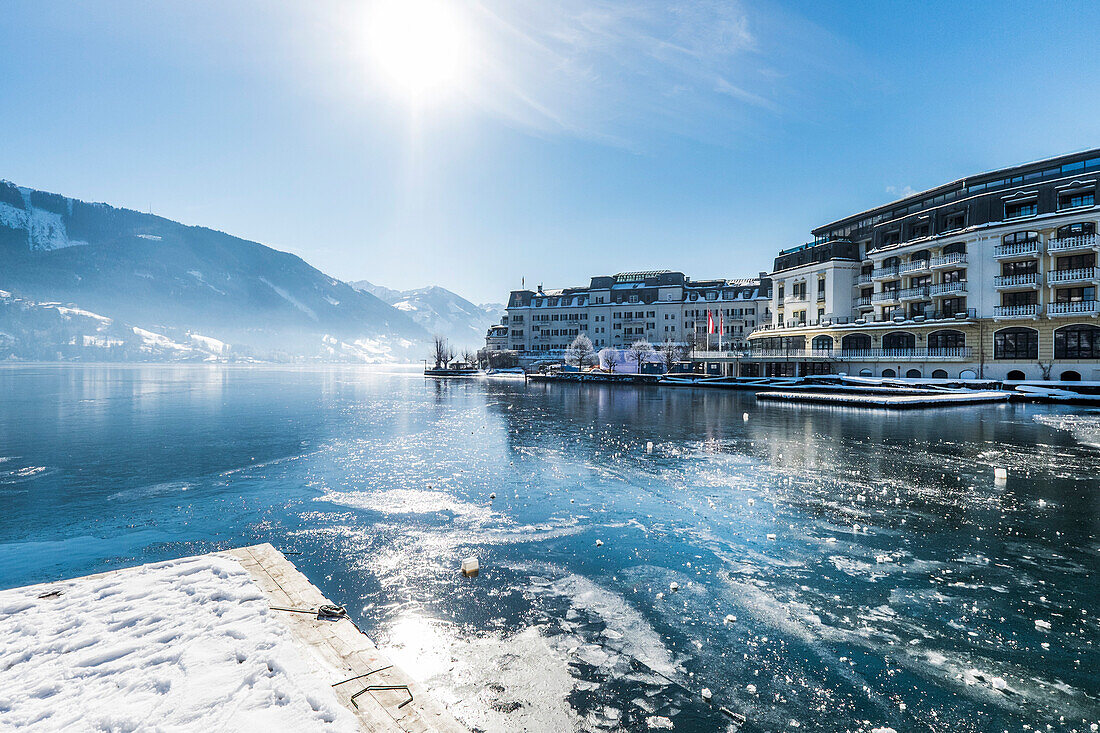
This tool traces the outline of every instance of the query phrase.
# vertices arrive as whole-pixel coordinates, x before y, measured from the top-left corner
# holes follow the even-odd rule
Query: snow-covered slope
[[[202,227],[187,226],[163,218],[101,204],[93,204],[0,182],[0,288],[27,302],[71,304],[127,325],[155,334],[175,333],[170,340],[183,347],[207,350],[202,344],[228,344],[232,353],[281,360],[334,358],[379,361],[422,358],[431,335],[406,313],[371,295],[318,271],[296,256]],[[0,332],[19,328],[0,319]],[[333,353],[332,341],[351,346]]]
[[[358,290],[371,293],[409,315],[428,332],[446,336],[456,348],[481,348],[484,344],[485,333],[489,326],[498,323],[504,312],[504,306],[499,304],[477,305],[446,289],[436,286],[404,291],[390,289],[362,280],[349,283]]]

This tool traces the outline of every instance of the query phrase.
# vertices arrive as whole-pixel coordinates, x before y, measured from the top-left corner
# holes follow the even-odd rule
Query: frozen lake
[[[329,597],[346,605],[358,624],[468,725],[487,731],[725,730],[730,721],[719,705],[749,718],[743,730],[912,731],[1088,730],[1100,717],[1100,411],[1029,405],[991,405],[896,413],[756,402],[748,393],[618,386],[530,385],[472,380],[436,382],[404,369],[0,366],[0,589],[259,542],[281,548]],[[463,580],[456,571],[463,556],[480,557],[481,576]],[[1009,469],[1005,486],[994,482],[995,465]]]

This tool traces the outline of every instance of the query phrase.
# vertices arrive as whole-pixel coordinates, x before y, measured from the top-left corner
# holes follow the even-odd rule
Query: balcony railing
[[[872,304],[872,296],[861,296],[855,300],[855,304],[857,307],[868,306]]]
[[[1034,286],[1039,283],[1039,277],[1037,273],[1022,274],[1003,276],[995,276],[994,281],[995,287],[1011,287]]]
[[[1000,245],[994,248],[994,257],[1013,257],[1033,255],[1038,255],[1039,243],[1037,239],[1031,241]]]
[[[899,301],[899,290],[888,290],[872,294],[872,302],[895,302]]]
[[[921,259],[903,263],[899,268],[900,273],[907,273],[929,269],[930,266],[929,259]]]
[[[932,258],[929,265],[933,268],[946,267],[967,263],[967,257],[966,253],[952,253],[938,257]]]
[[[907,288],[906,288],[899,291],[900,300],[906,300],[926,298],[929,297],[929,285]]]
[[[880,279],[893,277],[897,277],[899,274],[899,266],[893,266],[891,267],[875,268],[872,274],[874,279]]]
[[[779,358],[790,359],[825,359],[841,361],[921,361],[964,360],[971,359],[973,352],[970,346],[934,349],[917,348],[909,349],[888,349],[880,348],[836,350],[824,349],[752,349],[745,355],[752,358],[771,359]]]
[[[1040,307],[1036,304],[1023,304],[1021,305],[1014,305],[994,306],[994,317],[1032,317],[1038,315]]]
[[[1056,284],[1079,281],[1092,281],[1098,279],[1098,269],[1094,267],[1090,268],[1082,268],[1066,270],[1055,270],[1047,272],[1047,280],[1048,284]]]
[[[857,278],[857,285],[866,285],[871,283],[873,279],[873,275],[870,273],[860,273]]]
[[[934,296],[967,291],[967,281],[953,281],[955,282],[940,283],[930,286],[930,295]]]
[[[1090,301],[1060,302],[1048,304],[1047,309],[1047,314],[1052,315],[1090,314],[1100,312],[1100,304],[1096,300]]]
[[[1098,245],[1097,234],[1089,234],[1077,236],[1052,239],[1048,242],[1047,249],[1052,252],[1059,251],[1093,248]]]
[[[782,299],[782,304],[793,304],[804,303],[808,301],[805,295],[788,295]]]

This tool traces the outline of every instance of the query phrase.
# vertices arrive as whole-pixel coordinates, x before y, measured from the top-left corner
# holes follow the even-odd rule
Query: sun
[[[433,102],[459,91],[467,80],[473,47],[468,22],[456,10],[455,0],[376,0],[368,17],[368,49],[373,69],[390,92],[416,104]]]

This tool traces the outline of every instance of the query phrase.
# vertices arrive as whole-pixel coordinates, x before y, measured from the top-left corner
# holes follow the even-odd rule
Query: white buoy
[[[755,499],[750,497],[747,503],[751,506],[755,504]]]
[[[743,412],[743,421],[748,421],[749,419],[749,413],[745,412],[744,414]]]
[[[731,614],[727,614],[724,619],[725,623],[727,623],[731,624],[736,622],[736,616],[735,616]]]
[[[461,570],[462,574],[469,577],[478,575],[479,569],[479,560],[475,557],[470,557],[462,560]]]
[[[775,540],[776,538],[776,534],[772,533],[768,533],[766,536],[767,541],[768,540]]]
[[[599,539],[597,539],[595,543],[597,547],[603,546],[603,541]]]
[[[757,687],[753,684],[747,684],[745,689],[748,692],[755,695],[757,691]]]
[[[648,441],[646,447],[646,452],[648,453],[652,453],[653,451],[654,445],[652,441]]]
[[[701,696],[704,701],[709,701],[712,697],[712,691],[708,688],[703,688],[701,691]]]
[[[490,494],[490,498],[491,500],[495,500],[496,496],[496,493],[494,492]]]
[[[1003,467],[994,467],[994,473],[995,481],[998,483],[1003,483],[1007,481],[1008,475],[1007,469]]]
[[[670,584],[670,591],[675,592],[679,590],[679,586],[677,582],[673,582],[671,583]]]

